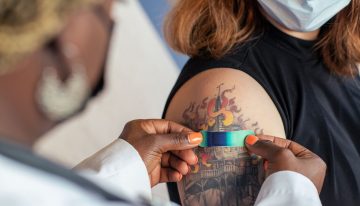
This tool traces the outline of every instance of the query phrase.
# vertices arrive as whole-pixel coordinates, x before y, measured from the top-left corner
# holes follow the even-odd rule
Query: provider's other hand
[[[263,135],[254,136],[252,135],[247,137],[245,141],[248,152],[261,156],[265,159],[264,164],[265,171],[267,176],[279,171],[286,171],[284,170],[293,171],[299,173],[307,177],[313,182],[317,189],[320,194],[320,190],[321,192],[326,171],[326,165],[324,161],[318,156],[299,144],[295,142],[288,140],[276,137]]]
[[[195,133],[191,130],[177,123],[165,120],[135,120],[126,124],[120,137],[128,142],[137,150],[144,162],[149,175],[151,186],[154,186],[159,183],[164,182],[173,182],[180,181],[184,175],[186,175],[190,170],[189,165],[193,165],[197,163],[198,160],[195,154],[191,149],[198,146],[202,142],[202,137],[201,133]]]

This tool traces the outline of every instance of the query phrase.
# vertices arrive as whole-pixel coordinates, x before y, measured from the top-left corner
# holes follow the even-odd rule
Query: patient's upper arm
[[[182,86],[173,98],[166,113],[166,118],[172,120],[185,124],[193,129],[198,130],[204,129],[209,130],[221,130],[252,129],[259,133],[263,133],[281,137],[285,137],[284,127],[280,116],[273,102],[264,89],[252,78],[243,72],[232,69],[220,68],[206,71],[199,74],[191,79]]]
[[[172,120],[183,124],[195,130],[224,131],[246,129],[254,130],[258,134],[262,133],[281,137],[285,137],[284,129],[281,118],[273,102],[264,89],[252,78],[246,74],[238,70],[222,68],[205,71],[192,78],[181,87],[173,98],[168,108],[166,115],[166,119]],[[184,178],[182,182],[178,184],[180,196],[183,205],[249,205],[253,204],[262,182],[263,175],[259,168],[259,163],[258,159],[251,158],[245,153],[243,148],[236,148],[201,148],[195,149],[199,159],[199,164],[194,167],[192,173]]]

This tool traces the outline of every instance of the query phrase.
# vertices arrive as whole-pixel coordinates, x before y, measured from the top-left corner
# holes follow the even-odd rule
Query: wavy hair
[[[170,46],[177,51],[192,57],[197,56],[208,55],[214,58],[220,58],[230,51],[235,45],[250,40],[257,32],[262,31],[265,19],[261,13],[260,6],[256,0],[177,0],[172,10],[167,17],[164,26],[165,37]],[[357,66],[360,61],[360,0],[352,0],[350,4],[338,13],[327,25],[322,28],[316,48],[320,53],[325,64],[331,72],[341,75],[349,76],[353,76],[359,73]]]

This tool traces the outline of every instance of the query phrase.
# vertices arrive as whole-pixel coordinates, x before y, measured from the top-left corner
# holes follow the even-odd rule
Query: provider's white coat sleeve
[[[299,173],[294,172],[290,171],[281,171],[275,173],[271,175],[267,178],[262,186],[256,201],[255,205],[258,206],[290,206],[321,206],[321,204],[317,190],[315,186],[311,181],[311,180]]]
[[[139,198],[139,196],[147,199],[151,199],[151,187],[146,167],[137,151],[127,141],[118,138],[117,140],[82,162],[73,169],[80,171],[84,175],[101,186],[105,187],[113,192],[133,198]]]

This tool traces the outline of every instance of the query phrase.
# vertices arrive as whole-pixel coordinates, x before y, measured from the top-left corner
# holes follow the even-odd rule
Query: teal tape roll
[[[245,142],[244,144],[245,138],[249,135],[255,135],[255,133],[251,130],[228,131],[224,132],[219,132],[203,131],[205,130],[201,131],[201,132],[203,136],[203,140],[199,146],[202,147],[226,146],[231,147],[245,147]]]

